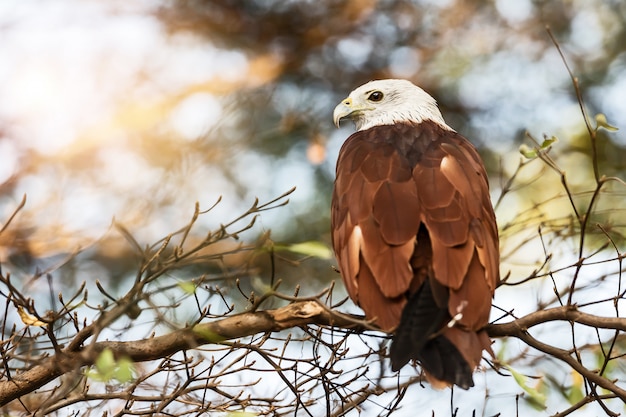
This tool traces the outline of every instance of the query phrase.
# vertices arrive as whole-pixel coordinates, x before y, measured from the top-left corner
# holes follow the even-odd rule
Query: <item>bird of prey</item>
[[[464,389],[474,386],[472,373],[481,360],[483,350],[491,351],[491,342],[484,328],[488,322],[494,289],[499,281],[499,248],[497,226],[490,198],[488,181],[484,166],[474,146],[445,123],[434,98],[408,80],[387,79],[368,82],[356,89],[334,109],[333,118],[337,127],[342,119],[352,119],[357,129],[343,144],[338,158],[331,210],[332,241],[341,274],[351,299],[364,310],[366,317],[383,330],[393,334],[390,355],[392,370],[397,371],[411,360],[417,360],[432,386],[440,388],[454,384]]]

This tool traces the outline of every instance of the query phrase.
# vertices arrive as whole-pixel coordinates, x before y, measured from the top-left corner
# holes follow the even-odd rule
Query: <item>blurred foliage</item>
[[[234,98],[237,113],[243,116],[238,136],[246,149],[251,149],[278,163],[295,157],[304,164],[302,149],[320,144],[328,145],[330,158],[335,155],[338,144],[348,133],[338,139],[330,132],[329,114],[334,105],[354,87],[373,78],[403,77],[412,79],[436,97],[449,124],[472,139],[479,146],[491,173],[511,174],[512,163],[502,159],[502,150],[511,149],[525,139],[522,131],[542,129],[534,124],[543,108],[551,108],[555,118],[550,122],[541,121],[545,127],[554,127],[567,133],[565,152],[579,157],[587,144],[577,139],[586,134],[582,119],[562,121],[563,110],[555,106],[575,107],[575,97],[563,65],[555,59],[556,52],[545,31],[545,26],[549,26],[563,47],[581,82],[582,93],[591,109],[605,108],[602,90],[612,88],[617,73],[624,75],[623,54],[626,49],[626,30],[622,22],[626,16],[626,7],[620,2],[521,2],[451,1],[355,1],[263,1],[242,3],[234,1],[176,1],[156,13],[171,33],[189,32],[223,48],[240,51],[250,60],[269,59],[280,68],[273,79],[252,90],[239,91]],[[281,236],[288,241],[321,236],[327,227],[327,208],[333,174],[333,159],[329,158],[320,165],[311,164],[316,176],[306,192],[308,209],[293,218],[299,227],[286,227]],[[603,171],[610,175],[625,169],[623,158],[614,158],[624,150],[624,143],[615,137],[603,136],[601,144]],[[324,213],[324,221],[311,222],[311,213]],[[522,77],[516,87],[518,71],[528,71],[532,75]],[[567,95],[566,105],[560,97],[551,102],[544,96],[555,97]],[[619,115],[616,124],[624,122],[623,116]],[[547,75],[551,82],[541,81]]]
[[[131,68],[130,81],[108,78],[108,73],[95,73],[109,84],[129,85],[124,92],[112,96],[112,111],[80,132],[68,145],[51,152],[21,143],[11,120],[3,120],[8,141],[20,163],[2,185],[0,203],[9,211],[25,192],[29,193],[28,216],[21,217],[22,226],[0,242],[14,259],[28,260],[71,252],[75,247],[84,247],[104,233],[112,216],[134,231],[146,230],[138,236],[147,244],[166,232],[164,225],[183,224],[194,200],[207,205],[223,194],[226,207],[214,218],[247,204],[254,197],[271,197],[298,186],[288,213],[266,225],[281,242],[320,240],[328,244],[328,210],[336,154],[349,129],[335,131],[329,118],[335,103],[360,84],[373,78],[400,77],[412,79],[437,98],[448,123],[479,146],[497,189],[497,178],[512,175],[516,147],[525,140],[524,133],[557,135],[564,142],[560,150],[577,165],[586,163],[588,146],[568,75],[544,29],[547,24],[561,44],[579,80],[588,108],[606,113],[611,124],[626,125],[622,110],[611,105],[625,75],[626,7],[621,1],[406,1],[351,0],[289,1],[176,0],[148,6],[142,13],[155,17],[164,30],[171,62],[159,56]],[[623,136],[600,133],[599,150],[602,170],[610,176],[625,169]],[[205,58],[194,57],[204,49],[211,52],[205,77],[191,70]],[[194,129],[184,115],[195,109],[208,120]],[[115,4],[101,13],[111,19],[127,11]],[[184,68],[191,74],[185,83]],[[71,222],[86,217],[75,227]],[[173,77],[183,70],[182,80]],[[47,212],[45,220],[36,213]]]

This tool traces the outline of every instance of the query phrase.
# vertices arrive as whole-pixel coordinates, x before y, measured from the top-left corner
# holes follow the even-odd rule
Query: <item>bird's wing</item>
[[[389,332],[397,326],[414,276],[410,263],[415,247],[415,239],[420,223],[419,202],[410,164],[392,144],[376,142],[371,135],[375,135],[376,128],[355,133],[344,143],[338,160],[336,181],[332,199],[332,212],[331,216],[333,243],[341,272],[351,298],[362,307],[369,319],[375,318],[378,325]]]
[[[454,132],[445,132],[441,140],[434,141],[413,170],[413,177],[417,186],[422,212],[422,220],[429,233],[432,249],[434,276],[439,283],[450,289],[449,312],[452,317],[461,313],[460,324],[467,329],[478,330],[488,322],[492,294],[499,278],[499,248],[496,222],[489,195],[488,181],[484,167],[475,149],[465,138]]]

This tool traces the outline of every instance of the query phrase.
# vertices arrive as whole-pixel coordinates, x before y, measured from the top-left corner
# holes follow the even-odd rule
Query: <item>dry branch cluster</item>
[[[332,309],[330,288],[308,298],[281,294],[276,291],[279,281],[258,297],[240,280],[229,279],[232,270],[217,277],[202,274],[186,280],[162,279],[201,265],[218,264],[229,255],[258,250],[257,245],[238,243],[242,234],[251,229],[259,213],[285,205],[292,190],[265,204],[256,202],[242,215],[190,244],[192,229],[203,212],[197,208],[188,225],[149,247],[143,249],[121,225],[116,226],[139,255],[139,267],[132,286],[121,296],[115,296],[100,282],[84,283],[69,298],[59,293],[56,309],[43,312],[40,305],[44,303],[27,295],[34,286],[47,280],[51,287],[52,272],[41,272],[24,281],[5,271],[0,275],[5,306],[1,351],[3,366],[0,382],[0,403],[7,412],[46,415],[55,413],[96,414],[186,415],[191,413],[250,410],[273,414],[290,414],[300,411],[316,416],[321,403],[326,414],[342,414],[368,396],[363,393],[384,389],[375,383],[365,389],[352,387],[366,372],[365,364],[372,351],[348,355],[348,334],[370,327],[358,318],[338,313]],[[244,305],[236,311],[235,296],[219,286],[237,288]],[[88,287],[95,287],[102,302],[94,306]],[[359,362],[351,371],[336,366],[346,360]],[[182,310],[194,319],[183,321],[175,317]],[[261,309],[271,303],[284,305],[275,309]],[[236,242],[221,250],[220,242]]]
[[[6,270],[0,276],[5,303],[1,351],[3,366],[0,383],[0,403],[8,413],[44,415],[70,411],[78,415],[109,413],[116,415],[186,415],[212,411],[246,411],[266,415],[343,415],[387,393],[387,401],[378,405],[387,415],[397,409],[407,390],[419,388],[423,383],[418,370],[410,376],[392,376],[385,359],[387,339],[359,316],[339,313],[342,302],[332,303],[332,286],[311,297],[278,293],[278,282],[259,296],[225,274],[220,279],[207,275],[194,276],[188,280],[162,279],[186,268],[218,262],[231,253],[254,252],[259,247],[240,243],[221,251],[207,250],[223,241],[239,241],[261,212],[284,205],[289,192],[265,204],[254,203],[243,215],[211,232],[191,245],[187,241],[201,213],[198,207],[188,225],[147,248],[142,248],[124,228],[118,227],[140,256],[139,267],[132,286],[121,296],[113,297],[100,281],[94,284],[104,301],[93,306],[85,282],[70,298],[58,295],[58,308],[44,312],[28,291],[35,283],[47,280],[51,274],[40,273],[20,283]],[[524,356],[489,359],[493,369],[506,379],[510,365],[524,367],[534,349],[581,376],[581,396],[559,415],[566,415],[594,401],[610,415],[618,415],[611,409],[612,399],[626,400],[626,391],[613,364],[625,351],[626,319],[620,317],[622,258],[615,235],[598,225],[607,242],[588,254],[584,241],[590,232],[589,217],[607,179],[599,177],[586,211],[577,214],[581,254],[578,261],[563,268],[549,269],[550,247],[569,237],[554,232],[564,228],[545,225],[538,235],[546,248],[544,264],[524,279],[504,278],[502,288],[514,287],[538,280],[551,280],[555,296],[547,305],[519,318],[514,311],[506,311],[487,328],[492,338],[519,338],[529,349]],[[554,323],[570,332],[573,348],[561,348],[534,335],[535,329]],[[598,285],[597,279],[617,281],[617,291],[612,295],[598,296],[584,305],[573,304],[574,296]],[[537,148],[538,156],[551,169],[558,172],[571,202],[576,197],[547,149]],[[615,266],[603,277],[587,280],[580,279],[596,262]],[[597,335],[597,342],[582,345],[577,342],[580,327],[592,329]],[[614,304],[614,316],[590,314],[584,307]],[[244,308],[234,308],[234,295],[223,292],[227,282],[238,290]],[[174,312],[190,305],[193,319],[183,324]],[[602,359],[600,366],[591,366],[585,355],[590,351]],[[616,255],[598,259],[608,245]],[[562,282],[560,276],[569,276],[568,282]],[[14,320],[19,310],[21,321]],[[525,395],[533,400],[532,390]],[[519,171],[529,162],[521,162]]]

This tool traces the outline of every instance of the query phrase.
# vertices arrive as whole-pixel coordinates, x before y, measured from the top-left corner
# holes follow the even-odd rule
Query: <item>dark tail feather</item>
[[[416,356],[416,358],[420,363],[425,371],[437,380],[456,385],[464,389],[468,389],[474,386],[472,375],[472,369],[455,346],[445,336],[438,336],[428,342]]]
[[[417,359],[416,354],[422,350],[433,334],[437,333],[445,324],[449,319],[447,307],[442,307],[435,301],[429,280],[427,279],[415,294],[411,296],[403,310],[399,326],[396,330],[390,352],[392,368],[396,372],[412,359]],[[447,299],[445,302],[441,304],[447,304]]]
[[[438,305],[430,286],[429,280],[425,280],[424,284],[408,301],[403,311],[400,323],[394,336],[390,351],[392,370],[396,372],[412,359],[417,359],[425,371],[437,380],[456,385],[464,389],[473,386],[472,371],[470,366],[450,340],[442,335],[433,338],[434,334],[440,331],[450,319],[447,309],[447,301],[439,300],[442,305]]]

